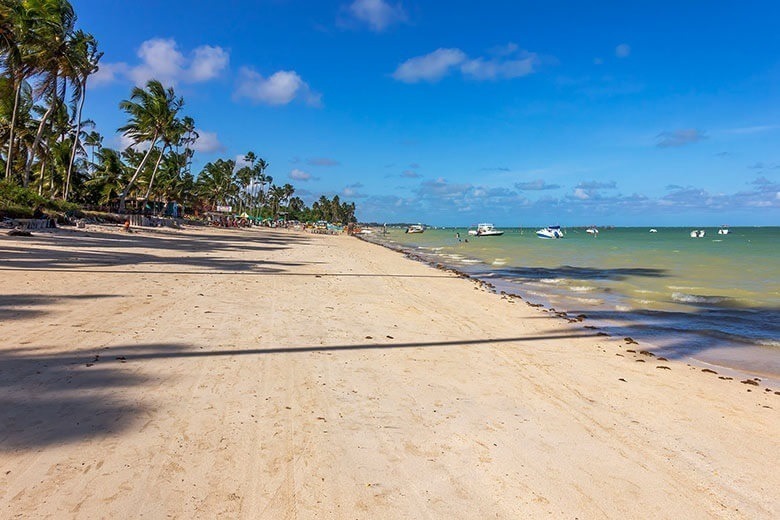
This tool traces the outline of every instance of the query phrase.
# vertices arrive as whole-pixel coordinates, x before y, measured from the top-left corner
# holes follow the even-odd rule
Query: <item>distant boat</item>
[[[586,233],[593,235],[594,237],[598,235],[599,234],[599,230],[594,226],[592,226],[586,229]]]
[[[694,230],[690,232],[690,237],[693,238],[704,238],[707,231],[703,230]]]
[[[411,225],[406,229],[406,233],[410,234],[419,233],[423,233],[425,230],[424,226],[420,224],[415,224],[417,225]]]
[[[537,237],[544,239],[556,239],[563,238],[563,233],[561,230],[560,226],[550,226],[536,231]]]
[[[504,231],[495,229],[494,224],[486,223],[481,223],[477,225],[476,229],[469,229],[467,233],[471,236],[500,236],[504,234]]]
[[[724,225],[719,228],[718,233],[720,235],[728,235],[730,231],[728,227]]]
[[[658,232],[657,229],[653,228],[652,228],[648,231],[651,233],[656,233]]]

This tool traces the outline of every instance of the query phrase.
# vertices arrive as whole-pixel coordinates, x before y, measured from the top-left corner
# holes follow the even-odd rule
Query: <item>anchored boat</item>
[[[544,239],[556,239],[563,238],[563,233],[560,226],[550,226],[536,231],[537,237]]]
[[[504,234],[504,231],[496,229],[493,224],[487,223],[481,223],[477,225],[476,229],[470,229],[467,233],[471,236],[500,236]]]

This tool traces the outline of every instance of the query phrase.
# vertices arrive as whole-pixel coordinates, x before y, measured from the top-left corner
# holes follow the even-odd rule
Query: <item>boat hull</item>
[[[543,239],[558,239],[563,238],[563,234],[561,230],[556,228],[548,228],[542,229],[536,231],[537,237]]]

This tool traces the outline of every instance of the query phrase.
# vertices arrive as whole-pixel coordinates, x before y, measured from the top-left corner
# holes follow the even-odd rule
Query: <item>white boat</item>
[[[718,233],[720,235],[725,235],[729,234],[730,231],[728,227],[724,225],[719,228]]]
[[[537,237],[544,239],[554,239],[563,238],[563,233],[561,230],[560,226],[550,226],[536,231]]]
[[[504,234],[504,231],[495,229],[494,224],[486,223],[481,223],[477,225],[476,229],[469,229],[467,233],[471,236],[500,236]]]
[[[648,231],[651,233],[656,233],[658,232],[657,229],[653,228],[652,228]]]
[[[690,237],[693,238],[704,238],[706,233],[705,230],[694,230],[690,232]]]
[[[415,224],[417,225],[411,225],[406,229],[406,233],[412,234],[417,233],[423,233],[425,230],[424,226],[420,224]]]
[[[586,229],[586,233],[590,234],[595,236],[599,234],[599,230],[594,226]]]

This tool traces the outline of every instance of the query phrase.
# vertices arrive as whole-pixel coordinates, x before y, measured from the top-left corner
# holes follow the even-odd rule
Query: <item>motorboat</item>
[[[599,230],[594,226],[593,226],[586,229],[586,233],[593,235],[594,237],[598,235],[599,234]]]
[[[728,235],[730,231],[728,227],[728,226],[723,225],[725,226],[721,226],[718,230],[718,234],[721,235]]]
[[[504,234],[504,231],[496,229],[491,223],[481,223],[477,225],[476,229],[469,229],[467,233],[471,236],[475,236],[479,237],[484,236],[500,236]]]
[[[406,229],[406,233],[410,234],[419,233],[423,233],[425,230],[424,226],[420,224],[414,224],[416,225],[411,225]]]
[[[705,230],[694,230],[690,232],[690,237],[693,238],[704,238],[706,233]]]
[[[550,226],[545,228],[537,230],[536,233],[537,237],[544,239],[554,239],[563,238],[563,233],[560,226]]]

